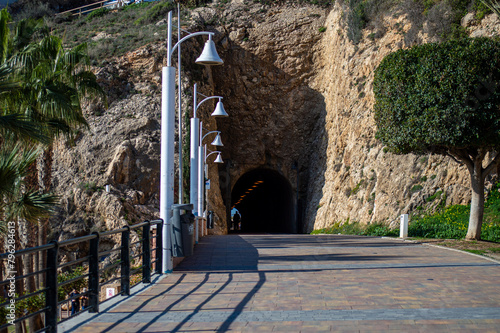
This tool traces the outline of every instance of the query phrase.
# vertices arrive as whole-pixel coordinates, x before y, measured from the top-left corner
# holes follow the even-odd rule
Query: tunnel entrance
[[[246,173],[236,183],[231,193],[231,203],[232,211],[238,210],[241,216],[241,227],[237,226],[232,227],[232,223],[229,223],[229,232],[256,233],[297,233],[298,231],[294,210],[293,192],[290,184],[288,180],[277,172],[269,169],[258,169]]]

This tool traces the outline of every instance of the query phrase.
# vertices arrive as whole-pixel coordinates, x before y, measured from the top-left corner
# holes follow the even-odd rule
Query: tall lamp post
[[[174,203],[174,152],[175,146],[174,142],[175,132],[175,67],[172,66],[172,55],[182,42],[190,38],[201,35],[208,35],[209,39],[206,42],[201,55],[196,59],[196,63],[207,65],[221,65],[223,62],[216,52],[215,45],[212,39],[213,33],[209,32],[201,32],[191,33],[177,41],[176,45],[172,45],[172,12],[168,12],[168,19],[167,44],[167,66],[162,68],[162,92],[161,115],[161,134],[160,189],[160,217],[164,222],[162,233],[163,245],[163,257],[162,268],[164,273],[172,272],[171,234],[171,207]]]
[[[222,103],[222,96],[212,96],[208,97],[202,94],[197,92],[197,84],[194,84],[193,109],[193,117],[190,121],[191,134],[190,141],[190,201],[194,206],[194,210],[193,212],[195,216],[199,216],[203,212],[198,211],[197,201],[198,199],[198,173],[199,161],[198,152],[201,145],[200,136],[200,120],[197,116],[197,109],[205,102],[212,99],[219,99],[219,100],[214,111],[211,115],[215,117],[227,117],[228,115],[225,110]],[[212,145],[219,146],[223,146],[220,137],[220,131],[212,144]],[[204,97],[202,101],[198,103],[197,98],[198,94]]]
[[[208,149],[200,144],[199,155],[199,160],[200,166],[199,164],[198,183],[198,211],[203,213],[204,209],[203,210],[204,202],[204,190],[205,174],[208,173],[205,169],[206,163],[208,157],[213,154],[217,154],[217,156],[213,163],[224,163],[222,159],[220,151],[211,151],[208,155],[207,153]],[[213,133],[218,131],[212,131],[204,135],[200,141],[200,142],[209,134]]]
[[[199,136],[197,139],[201,137],[196,145],[196,152],[195,150],[196,159],[191,160],[192,164],[191,173],[191,202],[194,206],[194,216],[203,216],[203,212],[202,205],[198,205],[200,199],[203,201],[203,197],[200,192],[203,188],[204,179],[203,175],[204,169],[203,169],[205,161],[205,148],[202,144],[203,139],[208,135],[213,133],[217,133],[216,138],[212,141],[211,145],[218,147],[222,147],[223,145],[220,135],[221,131],[211,131],[202,136],[203,128],[200,124]],[[198,244],[198,237],[199,219],[196,219],[195,228],[195,243]],[[217,163],[222,163],[222,159],[221,162],[215,162]],[[192,157],[193,155],[193,149],[192,151]]]

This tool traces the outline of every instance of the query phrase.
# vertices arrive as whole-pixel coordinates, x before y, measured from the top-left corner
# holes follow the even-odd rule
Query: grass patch
[[[423,189],[423,186],[419,184],[417,184],[413,186],[410,190],[411,193],[417,192]]]
[[[461,239],[465,238],[467,231],[469,221],[470,205],[453,205],[442,209],[434,214],[417,215],[422,211],[415,212],[410,221],[408,231],[408,236],[415,238]],[[341,234],[375,236],[386,236],[395,237],[399,236],[399,229],[391,229],[386,225],[379,223],[364,225],[357,222],[347,222],[337,222],[329,227],[313,231],[312,234]],[[489,194],[485,204],[484,217],[481,232],[481,239],[485,241],[500,242],[500,183],[497,183],[492,189]],[[434,200],[443,195],[442,191],[438,191],[428,202]],[[486,251],[493,252],[500,252],[500,248],[490,248]],[[473,244],[474,240],[469,243]]]
[[[463,250],[470,253],[481,255],[483,255],[488,252],[484,250],[465,249]]]
[[[500,248],[488,248],[487,251],[495,253],[500,253]]]
[[[126,6],[116,10],[99,9],[86,16],[79,17],[75,16],[65,21],[57,23],[52,22],[51,26],[55,35],[62,38],[69,48],[87,42],[89,55],[93,65],[101,65],[104,60],[115,56],[119,56],[151,43],[159,41],[165,38],[167,25],[156,25],[156,23],[165,17],[164,11],[174,4],[164,0],[159,2],[148,2]],[[100,33],[106,33],[108,38],[92,39]],[[132,24],[134,21],[141,24]]]
[[[397,229],[392,230],[387,226],[383,224],[379,223],[364,225],[357,222],[350,222],[348,221],[344,223],[338,222],[327,228],[315,230],[310,234],[347,234],[351,235],[374,236],[388,236],[395,237],[399,235],[399,230]]]

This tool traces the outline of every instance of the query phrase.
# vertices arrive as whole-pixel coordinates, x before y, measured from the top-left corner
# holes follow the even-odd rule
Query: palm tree
[[[21,139],[30,143],[36,142],[46,144],[50,155],[52,139],[62,135],[71,136],[78,127],[89,127],[82,113],[82,100],[90,96],[105,99],[105,93],[97,83],[95,75],[89,70],[89,59],[86,53],[86,45],[82,44],[70,50],[65,50],[61,39],[50,35],[40,20],[22,20],[16,25],[15,33],[11,35],[8,28],[10,17],[5,8],[0,14],[0,143],[4,149],[7,141],[17,141]]]
[[[96,96],[105,99],[104,92],[97,83],[95,76],[89,69],[89,60],[86,54],[86,45],[80,45],[70,50],[65,50],[61,39],[50,35],[40,21],[24,20],[17,24],[15,33],[11,35],[7,25],[11,18],[5,9],[0,14],[0,221],[15,221],[21,219],[38,225],[39,244],[45,242],[48,220],[43,218],[48,216],[57,202],[57,196],[40,191],[36,166],[36,159],[44,150],[41,145],[45,147],[44,158],[51,161],[52,157],[51,143],[53,139],[61,135],[71,136],[76,128],[88,126],[82,111],[83,98]],[[49,165],[44,182],[49,188],[51,176]],[[32,292],[35,288],[35,281],[28,281],[28,287]],[[43,269],[44,257],[37,261]],[[17,289],[21,294],[25,287],[20,285]],[[17,269],[22,275],[23,266],[19,265]],[[28,273],[33,270],[32,265],[27,265]],[[27,239],[34,239],[32,234]],[[42,280],[39,285],[45,285]],[[27,228],[32,232],[34,228]]]
[[[19,112],[15,105],[13,96],[19,95],[22,84],[15,76],[15,69],[7,61],[10,44],[10,38],[8,24],[10,17],[5,9],[0,12],[0,216],[2,223],[0,227],[0,233],[5,229],[5,222],[17,218],[24,218],[31,221],[37,215],[43,215],[52,209],[55,197],[33,191],[22,191],[23,185],[22,180],[26,174],[26,163],[32,163],[40,152],[38,149],[28,148],[35,142],[47,144],[50,138],[45,133],[43,124],[35,122],[26,115]]]

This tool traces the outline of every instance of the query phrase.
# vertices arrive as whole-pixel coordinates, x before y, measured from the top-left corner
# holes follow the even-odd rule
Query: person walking
[[[235,212],[234,216],[233,217],[233,222],[234,230],[241,230],[241,217],[238,212]]]

